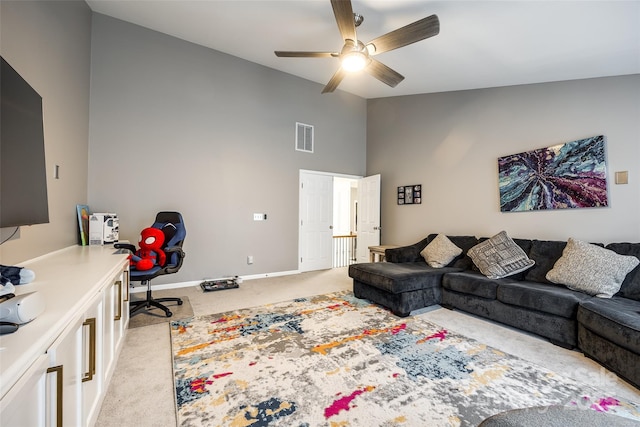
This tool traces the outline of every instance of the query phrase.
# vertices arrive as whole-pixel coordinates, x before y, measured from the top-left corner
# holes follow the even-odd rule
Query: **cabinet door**
[[[115,323],[114,319],[116,315],[116,287],[114,282],[104,290],[103,303],[103,315],[105,320],[104,324],[103,339],[103,364],[104,362],[103,379],[107,382],[115,366],[115,343],[114,339],[115,335]]]
[[[90,307],[84,314],[82,334],[82,403],[83,409],[82,413],[83,421],[83,425],[92,425],[98,414],[101,394],[104,388],[103,377],[104,368],[102,354],[103,356],[103,329],[104,325],[103,312],[103,296],[101,295]]]
[[[114,338],[114,344],[117,354],[122,342],[129,320],[129,274],[128,270],[124,270],[119,276],[115,282],[115,293]]]
[[[57,396],[47,396],[47,390],[46,386],[49,366],[49,356],[46,354],[42,354],[21,378],[6,394],[0,402],[0,426],[24,426],[43,427],[48,425],[52,426],[61,425],[56,423],[54,417],[53,422],[47,422],[47,418],[48,414],[47,407],[55,406],[55,400]],[[48,402],[48,397],[54,398],[54,402]],[[50,375],[56,375],[54,372]]]
[[[47,391],[50,396],[56,396],[56,405],[50,409],[51,418],[58,421],[51,425],[82,426],[82,353],[82,334],[83,328],[81,320],[77,320],[68,327],[52,345],[48,352],[50,359],[49,369],[55,375],[48,375]]]
[[[128,270],[124,270],[113,280],[112,285],[105,289],[104,302],[104,347],[103,351],[104,363],[104,380],[108,381],[115,368],[118,353],[122,344],[129,318],[129,282]]]

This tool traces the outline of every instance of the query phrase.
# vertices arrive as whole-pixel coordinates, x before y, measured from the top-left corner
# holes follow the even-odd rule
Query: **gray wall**
[[[87,173],[89,105],[91,11],[84,1],[4,1],[0,1],[0,53],[43,98],[44,137],[47,173],[48,195],[50,223],[25,227],[21,227],[15,237],[0,246],[0,263],[12,265],[77,243],[78,226],[75,205],[87,202]],[[60,165],[60,179],[53,180],[54,165]],[[9,237],[14,228],[2,229],[2,240]]]
[[[297,269],[298,169],[307,169],[359,175],[382,173],[383,243],[411,243],[430,232],[489,235],[504,229],[514,236],[565,239],[570,236],[606,242],[617,240],[640,241],[640,191],[637,177],[640,172],[640,75],[382,99],[366,101],[344,93],[320,96],[321,85],[316,84],[100,15],[93,16],[84,1],[0,1],[0,52],[43,97],[50,215],[51,223],[21,228],[17,237],[0,246],[0,262],[11,265],[77,243],[75,204],[88,202],[94,211],[117,211],[121,218],[121,237],[136,241],[139,230],[149,224],[158,209],[182,210],[189,230],[185,271],[170,281],[191,280],[228,274],[257,274]],[[499,213],[496,157],[603,133],[607,136],[610,208],[518,213]],[[293,151],[295,120],[316,125],[316,155]],[[396,206],[396,186],[415,183],[424,184],[423,205]],[[629,185],[613,185],[613,172],[620,170],[630,171]],[[267,212],[267,222],[252,222],[252,212]],[[54,165],[61,165],[61,179],[52,180]],[[255,265],[246,266],[246,255],[254,255]],[[89,80],[91,70],[91,116],[89,120]],[[3,240],[12,230],[2,229]]]
[[[158,210],[177,210],[183,213],[188,233],[184,248],[188,256],[181,272],[171,277],[155,279],[154,283],[178,282],[232,274],[247,275],[296,270],[298,266],[298,171],[304,169],[359,175],[365,174],[366,154],[366,100],[339,91],[330,95],[321,95],[320,85],[103,15],[93,14],[90,138],[89,149],[89,205],[93,212],[118,212],[121,237],[136,242],[141,229],[150,225]],[[315,125],[315,154],[295,152],[295,121]],[[253,222],[252,213],[267,213],[268,221]],[[254,255],[254,265],[246,265],[247,255]]]
[[[565,240],[570,237],[592,241],[640,241],[640,75],[628,76],[378,99],[368,101],[367,126],[367,174],[382,174],[382,241],[386,244],[406,244],[415,242],[431,232],[490,236],[504,229],[513,237]],[[509,213],[500,213],[497,171],[497,157],[563,143],[600,134],[606,135],[609,194],[609,208],[599,208]],[[423,200],[421,205],[397,206],[396,201],[397,185],[423,184]],[[629,185],[614,185],[614,171],[629,170]]]

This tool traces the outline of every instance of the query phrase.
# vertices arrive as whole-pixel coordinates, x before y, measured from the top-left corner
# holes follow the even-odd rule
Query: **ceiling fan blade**
[[[333,92],[337,87],[346,75],[346,72],[341,66],[332,77],[322,91],[323,95],[325,93]]]
[[[367,44],[370,55],[375,55],[402,47],[439,34],[440,26],[437,15],[432,15],[381,36],[373,40]]]
[[[345,40],[349,39],[355,41],[356,39],[356,34],[354,16],[350,0],[331,0],[331,2],[338,27],[342,37]]]
[[[303,51],[274,51],[275,55],[278,57],[299,57],[318,58],[333,57],[337,57],[339,53],[325,52]]]
[[[397,86],[404,78],[403,76],[387,66],[380,62],[372,58],[371,57],[371,62],[364,70],[374,77],[391,87]]]

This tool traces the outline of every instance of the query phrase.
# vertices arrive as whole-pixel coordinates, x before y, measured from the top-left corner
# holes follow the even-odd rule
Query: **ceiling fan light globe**
[[[352,72],[357,71],[364,69],[367,64],[367,57],[361,52],[352,52],[347,54],[343,55],[342,60],[342,68],[346,71]]]

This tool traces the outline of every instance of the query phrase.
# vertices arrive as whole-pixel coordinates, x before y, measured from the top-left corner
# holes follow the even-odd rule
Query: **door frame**
[[[363,176],[357,175],[353,175],[338,173],[322,171],[309,170],[303,169],[299,169],[298,180],[298,192],[299,190],[298,198],[299,202],[298,211],[298,221],[297,225],[298,235],[298,255],[297,259],[298,267],[298,271],[302,271],[301,261],[300,261],[302,254],[301,255],[302,241],[301,243],[302,236],[300,230],[302,218],[300,216],[302,199],[301,194],[302,189],[300,188],[301,176],[303,173],[321,175],[330,176],[334,178],[338,177],[358,180],[363,178]],[[333,199],[333,189],[330,196]]]

